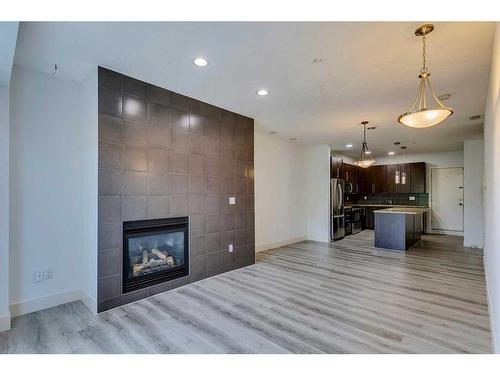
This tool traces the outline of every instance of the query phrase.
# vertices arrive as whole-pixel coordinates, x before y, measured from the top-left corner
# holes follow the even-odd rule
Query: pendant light
[[[423,43],[423,56],[422,67],[418,76],[420,80],[417,96],[413,104],[407,112],[398,117],[398,122],[407,126],[417,128],[424,128],[433,126],[438,124],[453,114],[453,109],[443,105],[436,96],[433,90],[429,79],[430,73],[426,65],[426,35],[433,31],[435,25],[429,24],[425,24],[416,29],[415,34],[418,37],[422,37]]]
[[[406,171],[405,154],[406,146],[402,146],[401,148],[402,152],[403,171],[401,173],[401,183],[402,185],[406,184]]]
[[[363,126],[364,132],[364,136],[362,145],[362,149],[359,160],[354,162],[356,165],[362,168],[367,168],[371,166],[375,163],[375,160],[370,156],[371,152],[369,151],[368,146],[366,140],[366,126],[368,123],[368,121],[362,121],[361,123]],[[371,129],[375,129],[374,127],[372,128],[368,128]]]

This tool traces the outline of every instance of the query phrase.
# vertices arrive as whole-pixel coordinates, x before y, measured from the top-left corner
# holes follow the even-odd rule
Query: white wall
[[[304,160],[305,196],[304,198],[306,207],[305,211],[307,220],[307,239],[326,242],[330,241],[329,226],[330,163],[330,148],[327,144],[317,146],[304,147]]]
[[[489,302],[491,329],[495,352],[500,354],[500,214],[500,112],[500,23],[497,23],[496,28],[487,102],[485,110],[484,141],[484,221],[485,234],[484,239],[484,259],[486,275],[487,290]]]
[[[470,140],[464,142],[464,246],[483,248],[483,198],[482,194],[483,178],[483,139],[478,140]]]
[[[10,329],[9,294],[9,86],[0,87],[0,332]]]
[[[11,314],[16,315],[80,298],[83,275],[82,271],[85,221],[83,213],[87,211],[85,196],[84,158],[88,151],[83,145],[82,132],[82,98],[81,85],[49,75],[44,75],[15,66],[11,83],[11,108],[10,139],[11,143],[10,220],[11,249],[10,254],[10,292]],[[38,283],[33,282],[34,271],[53,269],[53,279]]]
[[[97,313],[97,282],[98,276],[97,233],[98,211],[98,73],[97,68],[86,78],[82,84],[82,109],[84,109],[82,114],[83,124],[81,127],[81,134],[82,148],[81,161],[82,167],[81,171],[84,183],[83,188],[83,203],[84,207],[83,216],[83,233],[84,239],[83,243],[82,296],[82,300],[85,304],[93,313]]]
[[[256,131],[254,138],[255,190],[255,209],[256,251],[261,251],[306,239],[306,222],[304,214],[305,207],[304,196],[305,183],[303,165],[303,152],[300,146],[289,142],[283,141]]]

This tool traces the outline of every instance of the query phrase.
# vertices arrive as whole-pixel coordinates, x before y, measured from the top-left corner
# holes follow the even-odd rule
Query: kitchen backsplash
[[[406,205],[424,206],[428,206],[428,194],[426,193],[415,194],[397,193],[373,193],[371,194],[355,194],[347,195],[345,202],[347,204],[383,204]]]

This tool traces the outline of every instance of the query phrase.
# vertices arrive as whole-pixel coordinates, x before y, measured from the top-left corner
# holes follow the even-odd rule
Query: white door
[[[431,169],[431,225],[433,230],[444,231],[463,232],[463,168],[459,167],[451,168],[435,168]]]

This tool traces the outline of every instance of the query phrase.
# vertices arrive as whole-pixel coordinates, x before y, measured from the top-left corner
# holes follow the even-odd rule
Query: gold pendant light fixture
[[[417,96],[415,101],[408,111],[398,117],[398,122],[407,126],[417,128],[424,128],[433,126],[438,124],[453,114],[453,109],[443,105],[436,96],[433,90],[429,79],[430,73],[426,65],[426,35],[433,31],[435,25],[429,24],[425,24],[416,29],[415,34],[418,37],[422,37],[423,43],[423,64],[418,77],[420,80]]]
[[[355,162],[356,165],[362,168],[367,168],[371,166],[375,163],[375,160],[371,157],[366,140],[366,126],[368,123],[368,121],[362,121],[361,123],[363,126],[364,132],[364,136],[362,145],[362,149],[360,157],[360,159],[356,161]],[[375,128],[376,127],[371,127],[370,130]]]

